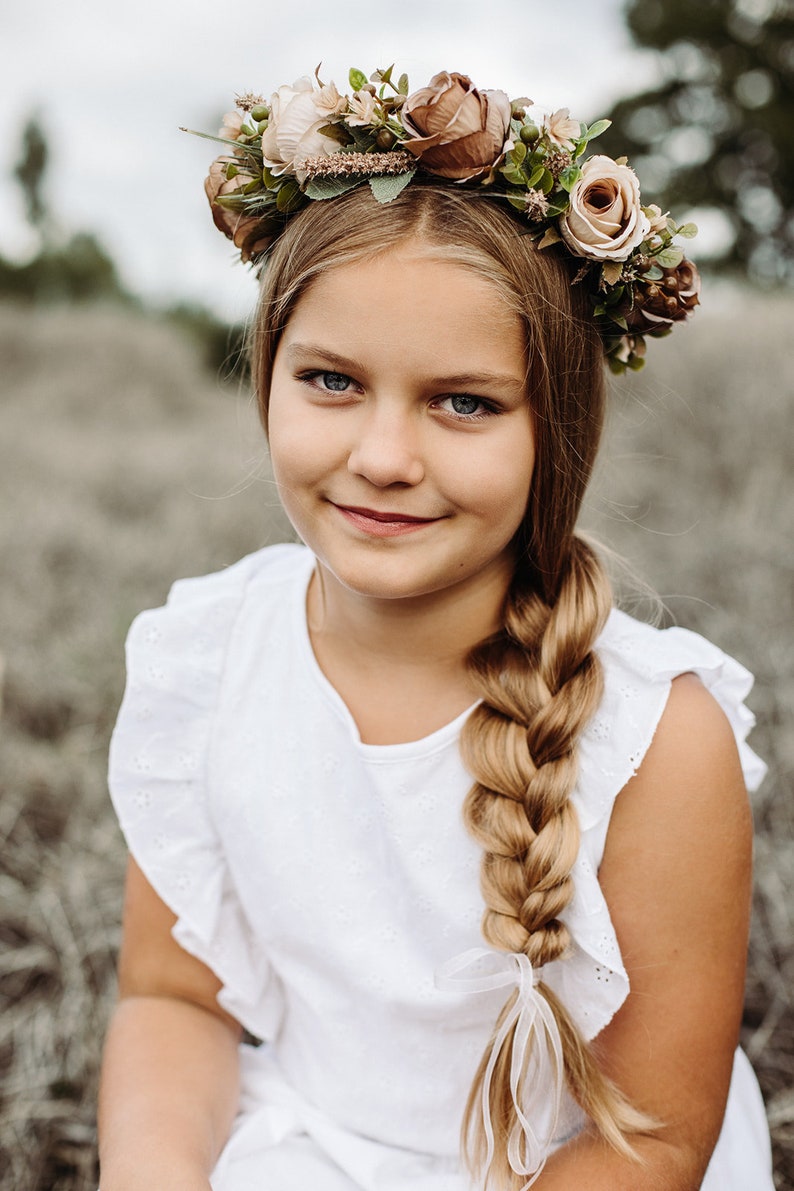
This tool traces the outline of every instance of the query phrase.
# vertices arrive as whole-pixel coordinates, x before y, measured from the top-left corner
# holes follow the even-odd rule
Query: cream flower
[[[559,231],[573,254],[595,260],[624,261],[648,235],[651,223],[642,210],[638,178],[632,169],[605,156],[597,155],[587,160],[583,166],[581,176],[570,191],[570,208],[560,217]]]
[[[236,140],[241,136],[244,117],[239,111],[226,113],[223,117],[223,123],[221,128],[218,133],[219,137],[230,140]]]
[[[331,82],[321,86],[319,92],[315,93],[314,101],[318,112],[325,114],[329,120],[333,117],[340,115],[345,112],[347,104],[347,98],[340,95],[335,83]]]
[[[567,150],[571,148],[574,142],[579,138],[581,131],[581,125],[579,121],[570,118],[569,108],[563,108],[556,111],[544,118],[544,126],[549,140],[560,147]]]
[[[302,161],[307,157],[335,153],[341,148],[338,141],[319,131],[329,120],[328,106],[319,106],[317,102],[327,104],[329,96],[321,97],[323,92],[315,88],[310,78],[302,77],[292,86],[282,86],[271,98],[269,124],[262,137],[263,162],[274,175],[295,174],[300,178]],[[322,90],[328,92],[330,85]]]
[[[346,119],[346,123],[352,126],[372,126],[378,123],[377,116],[377,102],[375,96],[368,91],[356,91],[349,101],[349,114]]]

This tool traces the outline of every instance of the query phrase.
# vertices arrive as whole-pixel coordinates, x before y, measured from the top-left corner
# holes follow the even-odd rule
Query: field
[[[94,1107],[100,1043],[113,997],[124,850],[107,801],[105,777],[107,742],[123,687],[123,637],[136,610],[162,602],[173,578],[223,567],[249,550],[290,535],[270,481],[263,442],[245,390],[202,372],[194,345],[150,318],[107,310],[33,310],[0,306],[0,558],[0,651],[4,656],[0,821],[0,1185],[9,1191],[93,1191],[96,1185]],[[794,909],[794,840],[792,803],[794,674],[792,528],[794,521],[794,360],[790,348],[794,300],[720,297],[669,345],[652,344],[650,368],[629,383],[615,382],[609,437],[585,517],[586,525],[631,564],[619,569],[630,609],[652,614],[656,602],[631,576],[638,573],[661,597],[666,617],[705,633],[754,670],[758,680],[751,702],[760,722],[752,741],[770,765],[769,777],[753,803],[757,829],[756,898],[743,1040],[762,1082],[774,1139],[778,1188],[794,1191]]]

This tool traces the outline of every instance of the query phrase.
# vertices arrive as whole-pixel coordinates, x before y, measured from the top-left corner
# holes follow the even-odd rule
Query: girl
[[[219,574],[177,583],[166,606],[138,618],[128,640],[129,680],[111,752],[111,789],[130,848],[118,1006],[108,1037],[100,1109],[103,1191],[167,1187],[172,1191],[465,1191],[470,1188],[612,1191],[772,1191],[767,1134],[757,1084],[736,1043],[741,1012],[750,884],[750,824],[745,785],[760,780],[763,768],[746,746],[748,673],[704,640],[682,629],[654,630],[615,610],[601,562],[574,527],[602,429],[605,351],[615,367],[639,361],[645,335],[667,329],[697,302],[696,271],[670,244],[676,229],[656,208],[643,208],[629,167],[583,151],[596,133],[559,112],[539,124],[499,92],[478,92],[465,76],[442,74],[416,94],[379,71],[375,88],[351,71],[352,97],[307,79],[279,91],[268,106],[249,96],[225,123],[228,150],[207,182],[216,222],[253,262],[268,258],[251,348],[254,380],[280,497],[303,544],[267,548]]]

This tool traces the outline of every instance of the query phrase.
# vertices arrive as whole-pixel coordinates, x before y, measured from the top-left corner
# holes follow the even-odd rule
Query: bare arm
[[[241,1028],[216,1003],[219,981],[207,967],[181,949],[170,934],[175,917],[156,894],[133,860],[129,861],[124,917],[124,933],[119,972],[119,1000],[106,1041],[99,1103],[101,1191],[149,1191],[153,1187],[168,1187],[170,1191],[209,1191],[209,1174],[228,1135],[237,1103],[237,1047]]]
[[[721,1126],[742,1010],[751,882],[751,822],[745,789],[731,730],[717,704],[692,675],[676,679],[663,719],[641,769],[617,799],[600,876],[632,987],[626,1003],[595,1043],[601,1064],[636,1106],[665,1124],[657,1136],[637,1140],[644,1166],[627,1160],[587,1134],[553,1154],[536,1186],[545,1191],[698,1191]]]

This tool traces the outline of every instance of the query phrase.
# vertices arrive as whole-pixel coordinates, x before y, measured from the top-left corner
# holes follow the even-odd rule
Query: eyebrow
[[[432,382],[435,387],[464,388],[486,386],[495,386],[512,389],[517,393],[523,395],[526,389],[526,381],[513,375],[485,372],[467,372],[433,377]],[[303,358],[323,359],[341,372],[352,372],[361,374],[367,370],[360,362],[340,355],[320,345],[294,343],[286,346],[286,352],[295,364]]]

